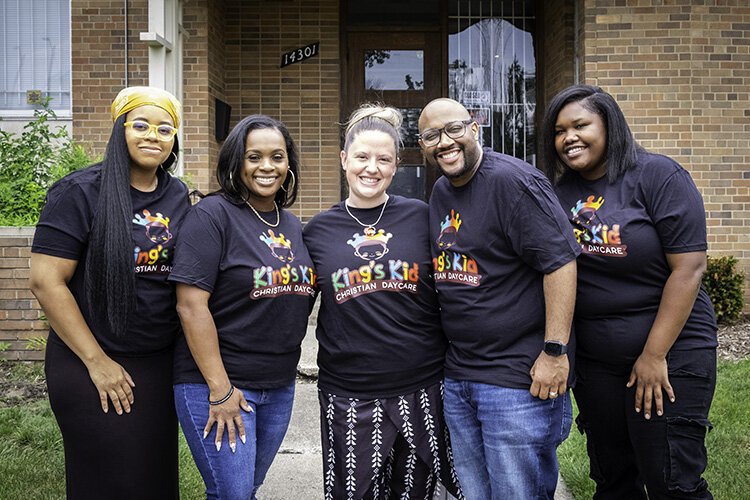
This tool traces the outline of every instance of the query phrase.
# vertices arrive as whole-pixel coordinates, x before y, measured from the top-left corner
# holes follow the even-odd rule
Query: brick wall
[[[72,130],[74,138],[88,146],[95,155],[103,154],[112,129],[110,109],[112,100],[125,85],[125,20],[123,2],[112,0],[71,0],[72,71],[72,99],[73,125]],[[148,55],[147,46],[139,40],[139,33],[148,31],[148,0],[129,0],[128,31],[128,86],[148,84]]]
[[[36,300],[28,289],[30,251],[31,241],[33,237],[34,228],[0,227],[0,347],[0,359],[26,360],[31,359],[43,359],[43,352],[38,350],[27,350],[29,339],[47,336],[47,323],[39,319],[42,313]]]
[[[538,61],[542,82],[541,95],[537,95],[538,109],[538,117],[541,123],[545,108],[553,96],[574,82],[574,75],[575,65],[573,64],[575,43],[574,28],[574,19],[575,11],[573,2],[565,0],[553,0],[544,3],[544,7],[539,13],[539,20],[541,24],[540,57]]]
[[[293,211],[306,220],[339,200],[340,188],[338,155],[340,148],[337,123],[340,119],[339,5],[337,0],[287,0],[283,1],[237,0],[226,0],[225,42],[226,96],[232,107],[232,124],[250,114],[263,113],[283,121],[288,127],[301,152],[301,190]],[[284,68],[278,68],[282,53],[320,41],[319,55]]]
[[[746,276],[750,277],[750,125],[750,7],[746,0],[709,1],[697,2],[689,0],[622,2],[599,0],[583,0],[585,7],[584,31],[583,78],[585,82],[601,86],[613,95],[621,106],[638,141],[646,148],[672,157],[690,171],[703,195],[707,214],[709,255],[736,255]],[[750,288],[746,283],[746,302],[750,305]]]
[[[223,68],[216,62],[222,52],[216,49],[218,43],[216,39],[221,39],[221,30],[217,23],[224,8],[222,0],[195,0],[183,3],[183,26],[188,35],[183,47],[183,104],[184,118],[182,146],[185,170],[197,188],[204,192],[209,190],[217,157],[218,145],[214,137],[214,98],[211,92],[219,92],[220,86],[216,84],[216,77]]]

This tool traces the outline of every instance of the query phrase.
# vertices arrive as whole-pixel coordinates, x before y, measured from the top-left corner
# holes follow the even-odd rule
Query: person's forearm
[[[675,269],[671,273],[664,287],[657,314],[648,336],[643,352],[654,357],[665,357],[678,337],[690,315],[700,287],[702,270],[698,269]]]
[[[577,271],[575,259],[543,277],[543,283],[546,319],[545,334],[545,341],[555,340],[567,345],[570,335],[571,325],[575,306]]]
[[[39,302],[51,326],[64,343],[88,366],[96,362],[106,355],[92,333],[84,318],[76,301],[66,284],[62,283],[41,283],[32,281],[31,290]]]
[[[186,339],[194,359],[209,388],[211,395],[210,400],[217,400],[225,396],[232,386],[221,359],[218,340],[218,335],[213,318],[207,306],[198,306],[194,305],[186,306],[178,304],[178,310]]]

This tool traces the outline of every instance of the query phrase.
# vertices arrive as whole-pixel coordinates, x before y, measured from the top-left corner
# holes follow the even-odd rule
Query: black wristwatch
[[[565,354],[569,351],[567,345],[559,341],[552,340],[550,341],[545,341],[544,346],[544,352],[550,356],[557,357]]]

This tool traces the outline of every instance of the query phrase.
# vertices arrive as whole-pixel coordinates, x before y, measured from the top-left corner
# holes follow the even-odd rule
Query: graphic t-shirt
[[[530,369],[543,349],[545,330],[545,303],[543,289],[543,277],[575,259],[581,249],[569,230],[565,214],[560,208],[551,186],[541,172],[523,161],[485,148],[481,165],[472,179],[464,186],[454,188],[444,176],[436,182],[430,201],[430,237],[444,330],[450,342],[446,358],[445,376],[459,380],[467,380],[511,388],[527,388],[531,385]],[[572,370],[574,340],[571,332],[569,356]]]
[[[143,192],[131,187],[130,192],[133,209],[132,223],[133,261],[135,276],[135,307],[129,317],[128,331],[119,338],[111,332],[106,322],[98,323],[91,314],[84,283],[89,235],[96,211],[100,187],[101,164],[68,174],[50,188],[35,233],[32,252],[78,261],[75,272],[68,285],[91,331],[105,352],[114,354],[137,355],[149,355],[171,347],[180,329],[179,319],[175,309],[176,301],[173,287],[166,281],[173,262],[175,239],[180,229],[182,220],[189,207],[188,191],[183,183],[160,169],[157,171],[158,185],[154,192]],[[63,343],[51,328],[49,341]]]
[[[177,255],[169,280],[194,286],[211,293],[208,305],[217,330],[222,361],[231,382],[238,387],[249,389],[271,389],[287,385],[294,380],[309,313],[316,293],[314,289],[316,278],[308,253],[303,243],[300,221],[287,210],[280,210],[280,222],[274,229],[261,222],[246,204],[236,205],[219,194],[207,197],[194,206],[186,216],[177,246]],[[175,383],[206,383],[189,350],[185,337],[178,338],[175,354]],[[266,221],[275,222],[276,212],[259,212]]]
[[[391,195],[379,222],[371,231],[357,223],[347,212],[343,202],[316,216],[305,226],[304,237],[318,274],[318,284],[322,298],[317,324],[319,383],[321,389],[340,396],[372,399],[410,393],[440,380],[446,344],[440,325],[439,310],[433,282],[427,228],[428,212],[425,202]],[[369,209],[348,208],[363,224],[374,223],[381,212],[381,206]]]
[[[578,287],[575,321],[579,356],[595,360],[605,359],[613,363],[631,363],[640,355],[656,315],[665,283],[671,273],[664,253],[704,252],[707,248],[705,214],[702,199],[689,174],[679,164],[664,156],[640,152],[637,166],[623,173],[614,184],[609,184],[606,177],[590,182],[575,174],[569,175],[557,188],[560,203],[567,213],[583,252],[578,261]],[[716,328],[712,305],[702,285],[688,321],[672,347],[678,350],[716,346]]]

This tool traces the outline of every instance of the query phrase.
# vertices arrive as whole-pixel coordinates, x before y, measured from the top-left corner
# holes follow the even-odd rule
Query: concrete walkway
[[[315,500],[323,498],[322,477],[322,456],[320,442],[320,425],[316,384],[317,374],[316,358],[317,354],[317,343],[315,339],[314,327],[310,326],[303,344],[302,356],[298,369],[300,376],[297,381],[294,408],[289,430],[263,485],[257,495],[259,500]],[[560,478],[555,496],[555,500],[574,500]],[[435,498],[446,499],[445,495]]]

